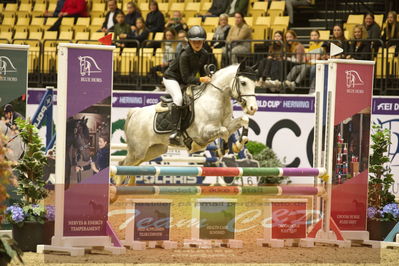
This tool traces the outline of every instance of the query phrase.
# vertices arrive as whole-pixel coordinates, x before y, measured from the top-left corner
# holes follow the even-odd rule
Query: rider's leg
[[[169,139],[171,144],[178,145],[180,145],[181,141],[180,127],[181,117],[181,108],[183,101],[181,89],[179,84],[176,80],[166,79],[164,77],[163,81],[165,86],[166,91],[172,96],[173,102],[171,113],[171,118],[175,132],[171,135]]]

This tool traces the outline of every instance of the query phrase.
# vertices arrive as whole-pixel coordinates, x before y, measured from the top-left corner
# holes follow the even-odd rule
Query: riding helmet
[[[6,104],[4,107],[4,113],[11,112],[11,113],[14,112],[14,109],[12,105],[10,104]]]
[[[187,37],[189,41],[190,40],[197,41],[202,40],[206,40],[206,35],[207,35],[204,29],[200,26],[194,26],[189,29]]]

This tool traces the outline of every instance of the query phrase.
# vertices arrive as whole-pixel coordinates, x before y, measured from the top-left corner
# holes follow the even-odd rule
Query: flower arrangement
[[[374,123],[373,128],[373,132],[371,136],[372,142],[371,148],[373,152],[370,157],[370,164],[369,171],[370,175],[369,182],[369,190],[368,197],[369,201],[368,218],[372,220],[383,221],[395,221],[399,222],[399,207],[397,203],[395,203],[395,197],[389,190],[394,182],[393,175],[389,164],[390,160],[387,154],[389,145],[391,144],[390,137],[390,131],[387,129],[382,129],[380,125]]]
[[[54,207],[50,206],[45,206],[41,204],[42,200],[47,197],[48,192],[45,186],[45,181],[43,180],[44,166],[48,163],[44,153],[44,147],[38,134],[38,131],[35,126],[22,119],[18,118],[16,121],[17,126],[26,148],[24,155],[13,169],[18,181],[17,192],[22,198],[19,203],[7,208],[5,214],[5,218],[9,223],[21,226],[26,222],[37,222],[42,224],[50,218],[54,221]]]

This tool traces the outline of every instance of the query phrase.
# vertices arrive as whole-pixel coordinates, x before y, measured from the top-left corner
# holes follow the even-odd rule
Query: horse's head
[[[238,67],[236,74],[231,87],[232,89],[232,95],[240,104],[246,114],[253,115],[258,109],[255,93],[255,81],[256,75],[253,69],[249,67],[245,67],[242,62]]]
[[[75,135],[76,145],[84,161],[88,161],[90,158],[90,150],[89,152],[90,141],[89,130],[87,124],[88,119],[84,117],[81,118],[76,121],[76,125],[74,131]]]

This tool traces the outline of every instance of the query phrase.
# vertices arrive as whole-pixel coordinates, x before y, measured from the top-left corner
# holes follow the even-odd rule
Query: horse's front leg
[[[234,144],[233,148],[235,152],[239,152],[248,141],[248,132],[249,120],[248,116],[244,115],[244,116],[237,118],[233,119],[228,123],[229,125],[228,127],[229,135],[231,135],[236,132],[239,128],[243,127],[242,133],[239,140],[237,140]]]

